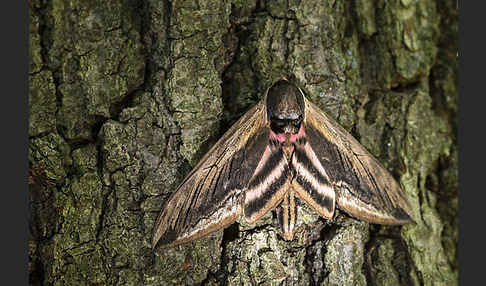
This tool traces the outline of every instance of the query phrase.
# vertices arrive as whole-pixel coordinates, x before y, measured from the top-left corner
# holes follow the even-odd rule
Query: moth
[[[189,242],[226,227],[242,215],[248,223],[253,224],[269,211],[275,209],[284,240],[292,240],[296,229],[297,207],[300,202],[304,202],[325,219],[332,219],[337,207],[352,216],[372,223],[398,225],[410,222],[410,206],[399,185],[385,168],[343,128],[307,99],[299,88],[283,78],[273,84],[267,91],[263,99],[234,124],[199,162],[170,197],[159,215],[154,228],[152,246],[170,247]]]

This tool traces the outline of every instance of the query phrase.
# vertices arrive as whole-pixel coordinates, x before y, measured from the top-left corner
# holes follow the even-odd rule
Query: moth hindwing
[[[327,219],[333,218],[336,206],[356,218],[379,224],[403,224],[410,221],[410,207],[399,185],[382,165],[344,129],[303,96],[302,91],[286,80],[280,80],[269,89],[262,100],[233,125],[187,176],[171,196],[160,213],[154,228],[152,248],[159,244],[164,247],[179,245],[212,233],[232,223],[241,215],[252,224],[269,211],[275,209],[281,226],[283,239],[293,240],[298,209],[296,204],[302,200],[321,216]]]

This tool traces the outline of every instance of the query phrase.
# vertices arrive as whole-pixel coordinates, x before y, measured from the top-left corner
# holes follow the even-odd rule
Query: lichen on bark
[[[427,285],[457,285],[458,266],[457,261],[457,6],[455,1],[422,0],[370,1],[238,1],[201,0],[197,1],[91,1],[31,0],[29,4],[29,175],[30,209],[29,270],[31,285]],[[384,164],[401,183],[412,206],[414,223],[401,227],[379,226],[356,220],[341,212],[331,221],[326,221],[304,206],[295,239],[289,243],[281,238],[275,216],[270,213],[255,225],[248,225],[241,219],[227,229],[185,245],[170,249],[151,249],[151,231],[160,208],[188,172],[232,123],[261,98],[271,83],[284,76],[295,81],[311,100],[332,116]]]

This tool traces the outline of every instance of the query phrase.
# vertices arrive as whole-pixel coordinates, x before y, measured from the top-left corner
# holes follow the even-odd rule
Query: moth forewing
[[[175,228],[169,228],[165,234],[165,239],[158,237],[163,248],[176,246],[182,244],[198,239],[214,232],[231,224],[240,216],[242,211],[241,204],[238,200],[238,198],[234,198],[236,202],[230,201],[219,209],[208,218],[200,218],[194,226],[184,232],[178,233],[175,232]],[[152,244],[153,249],[157,244],[158,240],[157,240],[155,235]]]
[[[218,230],[233,222],[241,213],[243,204],[242,191],[250,179],[267,145],[268,135],[264,132],[265,122],[265,106],[261,102],[246,113],[243,117],[234,124],[186,177],[176,190],[169,198],[165,206],[161,211],[154,227],[152,243],[153,249],[159,242],[162,247],[169,247],[188,242]]]
[[[387,170],[355,139],[343,128],[311,102],[306,99],[306,116],[305,120],[307,140],[318,156],[321,163],[327,172],[329,176],[336,194],[337,205],[352,216],[374,223],[385,224],[402,224],[410,222],[410,206],[399,185]]]

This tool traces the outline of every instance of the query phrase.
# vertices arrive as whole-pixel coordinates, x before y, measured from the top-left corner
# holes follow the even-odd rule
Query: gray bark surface
[[[457,52],[458,14],[456,1],[427,0],[283,1],[230,1],[210,0],[188,1],[122,0],[104,1],[30,0],[29,131],[29,274],[31,285],[458,285],[457,238],[458,187],[457,170]],[[412,206],[414,223],[401,227],[378,226],[353,219],[341,212],[332,222],[327,222],[308,209],[299,218],[304,224],[290,243],[281,238],[277,221],[269,213],[254,227],[241,220],[227,229],[180,247],[151,250],[150,243],[155,219],[164,202],[195,164],[237,118],[261,99],[266,88],[282,76],[294,77],[310,99],[339,122],[388,168],[401,184]]]

